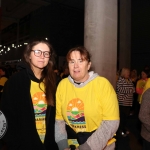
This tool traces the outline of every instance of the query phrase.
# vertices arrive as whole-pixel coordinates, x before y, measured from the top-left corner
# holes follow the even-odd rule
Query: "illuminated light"
[[[20,46],[22,46],[21,43]]]
[[[12,47],[14,47],[14,44],[12,44]]]
[[[47,40],[48,40],[48,38],[44,38]]]
[[[6,48],[6,46],[3,47]]]
[[[0,50],[3,51],[3,50],[4,49]]]
[[[18,46],[19,48],[19,45]]]
[[[3,46],[1,45],[0,45],[1,48]]]
[[[8,52],[10,50],[9,46],[8,48]]]
[[[24,43],[24,45],[27,45],[29,43]]]

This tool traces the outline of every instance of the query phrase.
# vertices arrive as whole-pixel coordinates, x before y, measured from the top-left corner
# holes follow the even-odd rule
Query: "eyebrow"
[[[78,60],[85,60],[81,58],[80,59],[76,59]],[[75,60],[75,59],[69,59],[71,60]]]

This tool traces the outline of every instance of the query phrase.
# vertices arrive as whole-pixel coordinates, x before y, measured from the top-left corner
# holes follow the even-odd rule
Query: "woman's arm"
[[[102,112],[103,116],[102,121],[99,125],[98,129],[89,137],[85,143],[79,146],[79,150],[103,150],[107,144],[110,139],[114,136],[119,126],[119,110],[118,101],[114,89],[108,80],[104,80],[104,82],[101,82],[99,83],[100,87],[99,91],[100,95],[100,100],[103,113]]]
[[[85,143],[79,146],[79,150],[103,150],[104,148],[107,144],[108,140],[114,136],[118,128],[119,124],[119,120],[117,120],[105,121],[107,120],[103,121],[102,122],[99,128],[89,137]]]
[[[149,110],[150,106],[150,89],[149,89],[145,91],[142,97],[142,101],[139,114],[139,118],[143,125],[144,127],[145,125],[145,127],[150,133],[150,118],[149,120],[150,116],[150,108]]]
[[[65,121],[61,120],[56,120],[55,123],[55,140],[59,148],[59,150],[63,150],[69,147],[68,145],[67,138],[67,133],[65,127]]]
[[[8,127],[6,133],[3,138],[7,143],[8,148],[14,148],[18,146],[18,143],[22,142],[19,140],[21,140],[19,134],[20,134],[18,117],[19,114],[17,113],[16,102],[16,92],[13,91],[15,90],[14,83],[10,81],[5,84],[3,92],[0,103],[0,109],[4,114],[6,118]]]
[[[143,88],[145,87],[141,87],[140,84],[142,81],[140,79],[137,83],[136,88],[136,93],[138,94],[142,94],[143,92]]]

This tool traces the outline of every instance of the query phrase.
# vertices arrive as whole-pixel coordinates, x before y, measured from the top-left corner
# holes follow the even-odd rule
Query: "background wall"
[[[30,14],[21,19],[18,23],[19,24],[15,23],[11,25],[4,30],[2,32],[2,37],[1,42],[5,44],[7,48],[9,45],[12,49],[8,52],[5,48],[3,54],[4,55],[0,55],[0,61],[7,61],[12,60],[21,59],[22,55],[25,45],[23,45],[24,42],[28,42],[29,39],[36,36],[40,36],[48,38],[52,44],[54,49],[59,57],[58,58],[58,62],[60,56],[65,56],[69,49],[75,46],[79,45],[83,45],[84,32],[84,10],[82,9],[78,9],[55,3],[51,3],[50,5],[42,7]],[[16,47],[18,48],[12,48],[11,45],[13,43],[18,46]]]
[[[131,65],[132,69],[137,69],[139,73],[146,65],[150,66],[150,18],[150,1],[134,0],[132,0],[132,4],[131,23],[131,44]]]
[[[83,38],[84,18],[84,14],[83,10],[73,9],[69,7],[61,5],[58,5],[54,3],[48,6],[41,11],[33,13],[31,17],[30,36],[31,37],[38,35],[48,37],[57,53],[59,55],[65,56],[68,50],[74,46],[79,45],[83,45]]]

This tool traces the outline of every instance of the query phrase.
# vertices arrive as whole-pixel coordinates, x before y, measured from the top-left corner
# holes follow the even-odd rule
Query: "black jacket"
[[[7,131],[3,138],[9,150],[58,150],[57,144],[55,143],[54,134],[55,112],[55,108],[50,106],[48,106],[46,114],[46,132],[44,144],[41,141],[37,132],[36,128],[34,111],[32,102],[30,94],[30,86],[31,80],[38,82],[40,81],[34,76],[34,75],[32,71],[26,66],[26,67],[22,66],[22,69],[17,73],[16,73],[11,77],[9,79],[5,84],[0,106],[0,109],[4,114],[6,116],[8,127]]]

